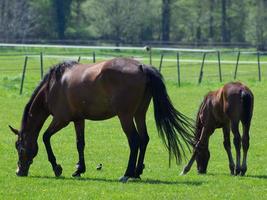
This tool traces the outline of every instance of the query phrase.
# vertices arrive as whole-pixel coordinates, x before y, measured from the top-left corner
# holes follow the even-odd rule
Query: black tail
[[[247,91],[242,90],[241,95],[241,99],[243,107],[242,120],[243,122],[247,124],[250,123],[252,117],[253,109],[253,94]]]
[[[162,76],[156,68],[150,67],[146,67],[144,68],[148,78],[148,85],[153,98],[154,108],[154,114],[157,128],[160,136],[163,141],[169,152],[169,156],[174,155],[177,163],[180,163],[182,159],[182,153],[184,157],[185,155],[184,148],[181,141],[185,143],[188,149],[190,150],[190,147],[193,143],[193,137],[194,127],[191,119],[187,117],[175,109],[168,95]]]

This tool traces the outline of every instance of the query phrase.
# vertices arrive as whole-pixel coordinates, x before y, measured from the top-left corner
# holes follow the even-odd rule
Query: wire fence
[[[32,85],[36,85],[44,75],[49,68],[54,65],[65,60],[76,60],[81,63],[93,63],[121,56],[131,57],[145,64],[153,65],[159,69],[163,75],[166,81],[174,82],[180,86],[187,83],[193,83],[200,84],[204,81],[218,81],[222,82],[234,80],[248,80],[263,81],[266,74],[267,56],[266,52],[244,51],[236,50],[232,51],[226,50],[190,49],[164,48],[138,47],[110,47],[72,46],[38,45],[18,45],[10,44],[6,45],[0,44],[0,73],[3,79],[9,79],[6,77],[15,77],[16,81],[20,80],[20,85],[19,90],[22,94],[24,83]],[[27,77],[28,73],[34,74],[28,81]]]

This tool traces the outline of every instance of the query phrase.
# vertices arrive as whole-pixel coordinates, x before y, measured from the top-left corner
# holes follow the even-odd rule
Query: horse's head
[[[18,164],[17,162],[18,167],[16,171],[16,174],[19,176],[27,176],[28,174],[29,168],[32,163],[33,158],[37,153],[38,149],[35,147],[36,148],[31,148],[31,141],[27,141],[25,137],[22,137],[26,134],[24,132],[20,130],[20,131],[10,126],[9,127],[14,134],[17,135],[17,140],[15,144],[18,154]],[[34,146],[36,146],[35,144]]]
[[[209,162],[210,154],[208,147],[202,147],[201,149],[201,147],[197,149],[196,157],[197,169],[199,174],[206,174],[207,170],[208,162]]]

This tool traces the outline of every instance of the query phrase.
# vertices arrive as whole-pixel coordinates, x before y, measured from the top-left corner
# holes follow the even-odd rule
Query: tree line
[[[41,40],[88,41],[113,41],[116,45],[127,44],[141,44],[145,42],[167,44],[215,45],[251,45],[255,46],[260,50],[267,50],[267,0],[159,0],[48,0],[0,0],[0,38],[1,42],[36,40]]]

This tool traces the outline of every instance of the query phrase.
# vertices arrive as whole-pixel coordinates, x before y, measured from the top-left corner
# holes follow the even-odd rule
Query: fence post
[[[149,64],[152,65],[152,48],[150,46],[149,51]]]
[[[159,68],[159,72],[161,72],[162,65],[163,59],[164,54],[161,54],[160,63]]]
[[[261,81],[261,71],[260,58],[260,52],[257,52],[258,68],[258,73],[259,81]]]
[[[95,53],[94,51],[93,53],[93,63],[95,63],[96,62]]]
[[[41,51],[40,56],[40,69],[41,75],[41,79],[43,79],[43,54]]]
[[[28,57],[27,55],[25,58],[23,69],[21,82],[20,91],[20,95],[21,95],[23,90],[23,86],[25,75],[27,65]]]
[[[220,56],[220,51],[217,51],[218,59],[218,63],[219,77],[221,83],[222,81],[221,67]]]
[[[199,77],[198,84],[200,84],[202,80],[203,75],[203,71],[204,63],[206,55],[206,52],[204,52],[203,57],[202,64],[201,65]]]
[[[239,51],[237,56],[237,60],[235,68],[234,77],[234,81],[236,78],[237,74],[238,66],[240,55],[240,51]]]
[[[180,88],[180,69],[179,56],[179,52],[177,52],[177,66],[178,80],[178,85]]]

